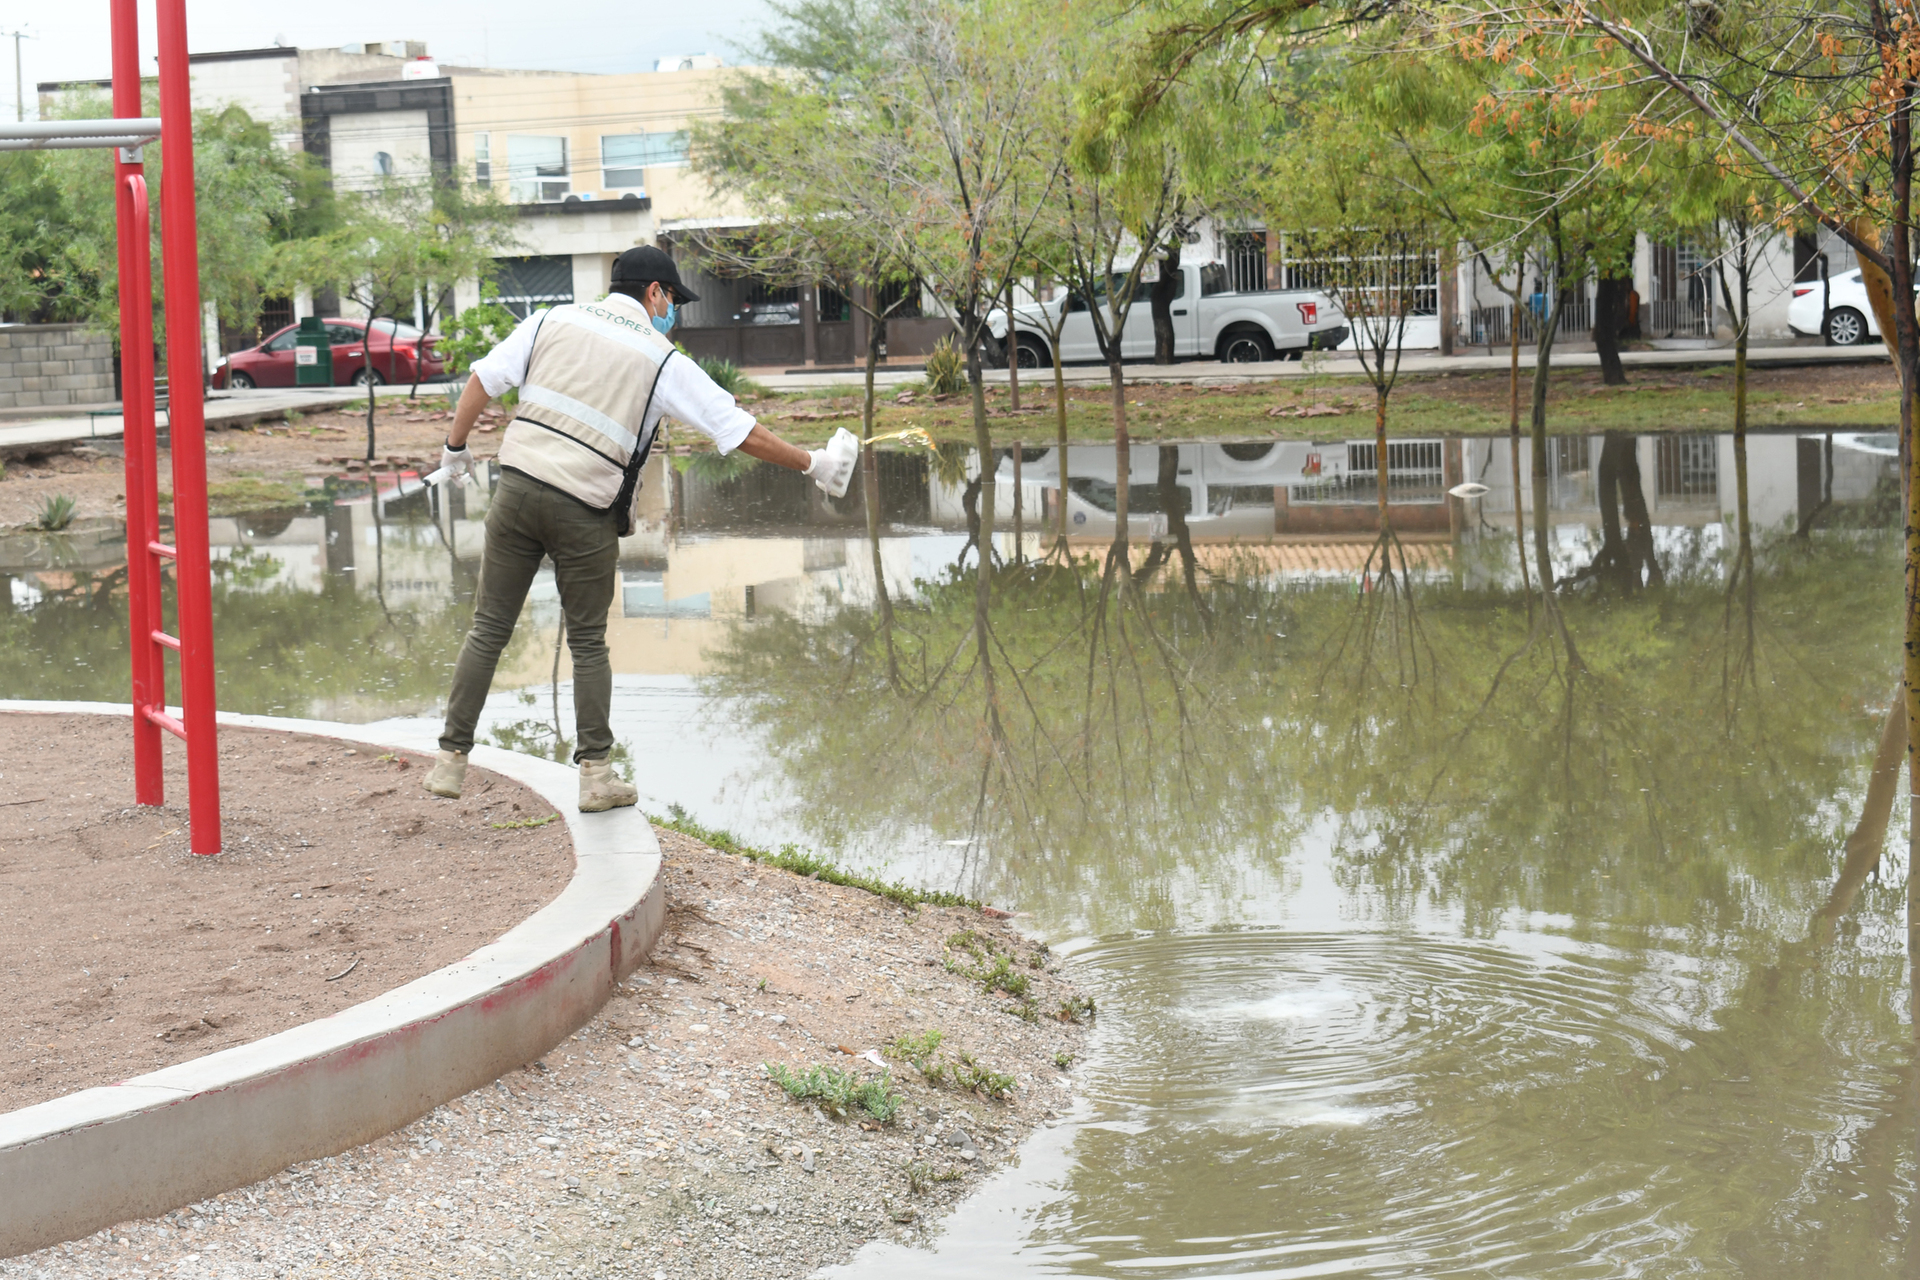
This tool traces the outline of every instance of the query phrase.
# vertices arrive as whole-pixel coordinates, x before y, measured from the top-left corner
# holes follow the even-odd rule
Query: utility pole
[[[30,38],[24,30],[15,30],[10,32],[0,32],[0,35],[9,36],[13,39],[15,47],[16,97],[16,122],[25,122],[24,81],[22,67],[21,41],[25,38]]]

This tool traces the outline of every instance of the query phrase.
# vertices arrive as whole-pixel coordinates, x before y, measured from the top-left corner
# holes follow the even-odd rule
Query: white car
[[[1834,345],[1852,345],[1878,340],[1881,336],[1859,269],[1855,269],[1829,277],[1830,299],[1827,304],[1827,340]],[[1789,327],[1802,336],[1820,336],[1823,307],[1823,290],[1820,280],[1794,283],[1788,313]]]
[[[1224,264],[1182,264],[1171,307],[1176,357],[1247,363],[1297,357],[1309,350],[1334,350],[1350,333],[1343,312],[1327,294],[1312,290],[1232,291]],[[1053,363],[1048,334],[1052,321],[1059,321],[1062,364],[1101,360],[1093,322],[1083,301],[1070,294],[1043,304],[1028,304],[1015,307],[1017,358],[1021,368],[1048,368]],[[1150,359],[1155,351],[1149,285],[1142,285],[1129,311],[1121,337],[1123,359]],[[1006,341],[1006,312],[998,309],[989,316],[990,331],[1001,344]]]

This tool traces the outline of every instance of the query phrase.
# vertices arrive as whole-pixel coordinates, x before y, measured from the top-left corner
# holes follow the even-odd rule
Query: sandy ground
[[[114,715],[0,715],[0,1095],[9,1109],[134,1076],[324,1017],[449,964],[503,934],[555,896],[573,875],[572,845],[563,820],[530,827],[494,825],[547,818],[553,810],[521,784],[475,769],[461,801],[436,800],[420,787],[429,761],[323,739],[232,729],[220,733],[225,853],[205,858],[189,852],[184,748],[166,736],[166,807],[134,806],[129,720]]]
[[[444,1106],[389,1138],[153,1220],[134,1222],[0,1265],[0,1278],[497,1276],[792,1277],[843,1261],[869,1239],[919,1240],[982,1175],[1013,1158],[1024,1135],[1066,1112],[1082,1027],[1059,1016],[1074,993],[1052,959],[1004,923],[964,909],[903,909],[867,894],[747,863],[662,830],[671,913],[662,946],[589,1025],[539,1062]],[[793,1101],[768,1078],[764,1065],[833,1065],[868,1079],[890,1078],[903,1103],[891,1124]],[[931,1065],[973,1063],[1012,1077],[1006,1101],[926,1078],[886,1050],[893,1038],[934,1028],[947,1036]],[[1032,983],[1023,1001],[949,968],[981,973],[990,954]]]

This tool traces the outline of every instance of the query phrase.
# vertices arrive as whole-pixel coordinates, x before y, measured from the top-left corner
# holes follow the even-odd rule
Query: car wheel
[[[1858,311],[1848,306],[1830,311],[1827,322],[1827,339],[1833,345],[1856,345],[1868,340],[1868,331],[1864,316]]]
[[[228,378],[228,385],[230,389],[250,389],[256,386],[255,380],[246,373],[238,371],[230,371]]]
[[[1021,335],[1018,340],[1016,357],[1019,369],[1037,369],[1051,364],[1044,350],[1036,340]]]
[[[364,387],[370,384],[376,386],[383,385],[385,380],[378,372],[368,367],[363,367],[355,372],[350,384],[356,387]]]
[[[1275,446],[1270,442],[1232,442],[1221,445],[1223,453],[1232,460],[1245,463],[1255,463],[1263,460],[1271,453]]]
[[[1220,340],[1219,357],[1223,362],[1234,363],[1262,362],[1271,360],[1274,354],[1271,342],[1263,331],[1250,327],[1242,327],[1230,331]]]

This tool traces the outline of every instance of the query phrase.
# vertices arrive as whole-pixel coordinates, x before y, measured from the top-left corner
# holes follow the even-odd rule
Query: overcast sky
[[[766,15],[764,0],[702,0],[698,4],[618,3],[613,0],[583,0],[538,4],[520,0],[425,0],[404,4],[351,0],[268,4],[255,0],[187,0],[189,44],[194,53],[270,46],[277,42],[303,47],[337,47],[350,43],[404,39],[425,40],[432,55],[449,63],[609,73],[649,70],[657,57],[708,52],[737,63],[737,45],[750,41]],[[24,30],[30,38],[20,44],[29,119],[34,115],[34,84],[45,80],[103,78],[111,74],[107,0],[60,4],[0,2],[0,31]],[[13,40],[0,41],[0,92],[9,110],[14,104]],[[142,3],[143,66],[152,69],[154,47],[151,2]]]

